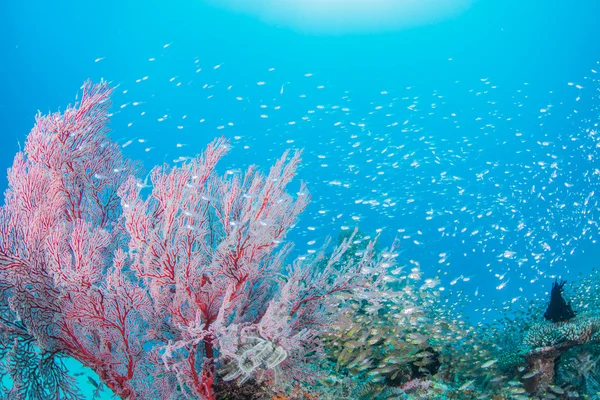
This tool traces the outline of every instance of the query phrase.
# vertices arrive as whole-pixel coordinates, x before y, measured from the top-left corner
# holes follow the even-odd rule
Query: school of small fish
[[[270,163],[287,148],[303,148],[303,167],[298,178],[307,182],[314,200],[288,239],[298,244],[297,253],[313,254],[327,237],[359,226],[363,232],[379,233],[382,241],[400,240],[399,266],[386,277],[391,289],[374,298],[356,299],[350,294],[340,294],[340,301],[350,302],[356,313],[336,322],[326,343],[332,375],[321,383],[335,388],[348,379],[369,382],[355,388],[354,396],[398,396],[384,390],[383,383],[416,377],[430,379],[439,357],[453,357],[453,369],[441,368],[444,374],[454,374],[456,398],[531,399],[525,388],[527,381],[538,377],[539,371],[523,368],[507,375],[500,337],[509,337],[515,327],[509,321],[527,322],[533,313],[530,302],[543,300],[538,287],[554,277],[572,273],[569,261],[598,242],[599,201],[596,193],[600,178],[598,119],[600,88],[596,70],[556,91],[549,91],[542,104],[527,82],[513,88],[496,85],[490,77],[471,82],[455,81],[451,91],[408,86],[375,90],[370,98],[334,86],[318,73],[306,72],[297,76],[282,75],[276,68],[266,67],[254,81],[245,81],[226,71],[236,67],[195,56],[177,72],[158,68],[176,47],[169,43],[148,58],[150,71],[117,89],[113,126],[124,151],[146,155],[147,159],[179,163],[191,159],[212,137],[224,135],[232,139],[234,162],[226,166],[226,174],[239,174],[250,163]],[[543,399],[580,398],[576,389],[552,386]],[[464,316],[467,309],[481,321],[470,325]],[[589,302],[589,288],[585,296],[574,299],[574,305]],[[175,110],[169,104],[184,101],[187,107]],[[355,243],[358,247],[371,237],[365,235]]]

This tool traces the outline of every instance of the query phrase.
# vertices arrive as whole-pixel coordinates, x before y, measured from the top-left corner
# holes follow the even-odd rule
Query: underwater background
[[[253,163],[265,171],[288,149],[303,149],[301,165],[292,191],[305,181],[313,199],[285,240],[294,242],[293,256],[310,253],[327,239],[358,227],[364,235],[380,235],[380,244],[400,240],[398,265],[419,266],[424,278],[433,279],[452,312],[474,326],[513,317],[535,300],[544,307],[556,278],[580,284],[599,265],[598,186],[600,179],[599,97],[600,41],[597,29],[600,3],[592,1],[458,1],[452,11],[436,12],[452,2],[424,3],[423,17],[413,21],[398,12],[401,22],[379,21],[345,23],[340,11],[312,24],[310,11],[296,19],[264,15],[237,5],[196,0],[152,1],[2,1],[0,5],[0,119],[0,168],[7,169],[32,127],[37,110],[44,114],[66,108],[85,80],[107,80],[113,88],[110,129],[127,157],[143,161],[146,170],[164,162],[175,165],[203,151],[216,136],[229,138],[233,148],[219,165],[220,172],[243,170]],[[71,363],[85,395],[91,398],[97,376]],[[394,9],[420,6],[399,0],[391,2]],[[267,8],[286,7],[284,2],[256,2]],[[0,190],[8,189],[5,174],[0,175]],[[102,398],[111,398],[106,387]]]

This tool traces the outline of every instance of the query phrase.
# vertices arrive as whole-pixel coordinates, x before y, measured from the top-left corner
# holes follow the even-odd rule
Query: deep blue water
[[[585,133],[599,118],[592,69],[600,70],[600,45],[596,28],[600,3],[589,1],[475,1],[463,13],[431,24],[394,31],[337,35],[305,33],[195,1],[16,1],[0,3],[0,69],[1,169],[6,169],[32,126],[35,112],[57,111],[73,100],[84,79],[105,79],[119,86],[114,93],[113,137],[123,143],[134,140],[124,151],[131,157],[143,159],[147,167],[200,152],[215,135],[231,137],[234,148],[220,168],[238,168],[255,162],[265,169],[287,148],[304,148],[304,165],[298,178],[307,182],[314,199],[292,236],[299,254],[328,235],[336,236],[341,226],[355,226],[351,216],[360,216],[359,228],[370,233],[383,227],[382,244],[389,243],[394,236],[411,235],[402,241],[403,261],[418,260],[427,276],[440,275],[448,292],[472,296],[477,289],[478,303],[467,307],[468,316],[481,318],[480,309],[521,297],[543,296],[553,275],[576,280],[577,274],[598,266],[597,225],[584,235],[581,231],[588,221],[571,203],[594,190],[598,178],[584,173],[592,171],[598,152]],[[554,201],[522,203],[523,194],[544,180],[522,166],[551,161],[550,152],[563,162]],[[518,213],[532,230],[538,245],[529,244],[513,215]],[[507,249],[529,256],[522,266],[500,256]],[[545,240],[552,246],[535,264],[531,256]],[[596,217],[597,194],[590,197],[588,220]],[[421,167],[408,167],[400,155],[413,152],[409,159],[420,161]],[[389,207],[363,205],[356,200],[398,203]],[[442,172],[466,179],[439,184]],[[455,237],[442,237],[439,228],[460,233]],[[547,212],[547,207],[564,201],[567,207]],[[459,275],[473,279],[449,285]],[[461,185],[472,198],[457,194]],[[6,189],[6,177],[0,176],[0,189]],[[475,175],[490,169],[480,181]],[[435,164],[432,148],[441,159]],[[461,161],[449,156],[463,153]],[[493,224],[507,228],[505,235]],[[470,212],[456,213],[464,205]],[[508,280],[504,290],[495,287]],[[416,111],[406,108],[416,102]],[[565,244],[570,236],[577,241]]]

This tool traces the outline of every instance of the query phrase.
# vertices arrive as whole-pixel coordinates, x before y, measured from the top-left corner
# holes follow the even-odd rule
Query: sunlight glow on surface
[[[304,32],[319,33],[352,33],[389,31],[431,23],[456,15],[467,8],[474,0],[209,0],[214,4],[231,10],[256,16],[265,22],[280,25]]]

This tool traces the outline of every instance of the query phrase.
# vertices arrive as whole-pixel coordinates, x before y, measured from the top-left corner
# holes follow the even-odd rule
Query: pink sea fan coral
[[[314,256],[298,260],[285,269],[290,244],[280,244],[310,200],[303,183],[296,199],[286,192],[300,161],[300,153],[284,154],[265,177],[252,167],[243,175],[219,175],[214,168],[230,147],[225,139],[215,139],[200,156],[177,167],[160,166],[151,170],[151,192],[143,196],[139,165],[125,159],[117,145],[110,140],[107,124],[111,90],[105,82],[96,85],[86,82],[80,102],[61,113],[38,117],[23,152],[18,153],[9,172],[9,186],[0,215],[0,285],[6,304],[18,318],[25,331],[45,353],[72,356],[95,371],[106,385],[123,398],[214,398],[213,384],[219,375],[217,359],[238,361],[248,344],[254,347],[255,361],[263,379],[273,380],[276,369],[291,380],[308,379],[312,373],[306,363],[320,356],[319,336],[327,326],[323,313],[333,293],[373,287],[387,264],[375,257],[372,246],[360,257],[344,263],[339,262],[352,240],[352,236],[329,254],[323,250]],[[255,343],[244,343],[245,332],[252,332]],[[6,324],[0,324],[0,330],[10,329]]]

